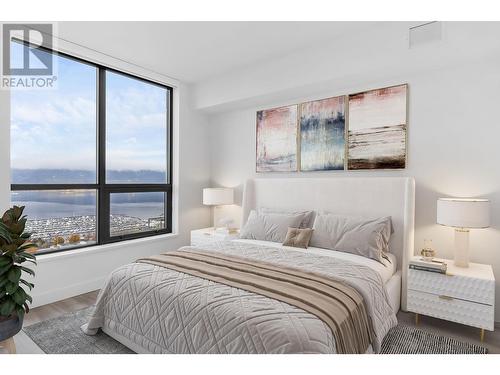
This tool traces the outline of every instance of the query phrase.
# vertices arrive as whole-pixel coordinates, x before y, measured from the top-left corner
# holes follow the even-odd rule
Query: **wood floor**
[[[65,314],[81,310],[95,304],[98,294],[98,290],[80,295],[50,304],[31,309],[29,313],[25,315],[24,326],[28,326],[36,323],[58,317]]]
[[[463,341],[486,346],[490,353],[500,354],[500,328],[497,328],[495,332],[486,331],[485,341],[481,344],[479,329],[470,327],[425,316],[420,316],[418,327],[422,329],[435,332],[437,334],[453,337]],[[27,326],[42,321],[58,317],[62,315],[80,310],[90,306],[94,304],[99,291],[95,291],[81,295],[47,305],[32,309],[29,314],[26,315],[24,325]],[[17,349],[17,353],[41,353],[41,350],[21,331],[14,339]],[[400,311],[397,315],[399,322],[411,325],[415,325],[414,314]]]

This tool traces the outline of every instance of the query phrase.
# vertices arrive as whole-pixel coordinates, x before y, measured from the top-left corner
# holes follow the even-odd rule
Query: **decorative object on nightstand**
[[[224,205],[230,205],[234,203],[234,190],[230,188],[203,188],[203,204],[217,207]],[[231,230],[231,225],[235,223],[232,219],[226,218],[221,218],[217,224],[219,224],[224,227],[219,229],[214,221],[214,225],[216,230],[225,234],[229,234]]]
[[[447,274],[442,274],[409,268],[408,273],[407,310],[416,313],[415,319],[417,324],[419,314],[430,316],[471,326],[481,329],[481,340],[484,340],[484,329],[494,331],[495,280],[491,265],[471,263],[468,268],[454,266],[453,261],[440,259],[447,264]],[[420,256],[415,256],[410,260],[410,264],[415,261],[420,261]]]
[[[193,230],[191,232],[191,246],[201,246],[205,244],[208,244],[216,242],[221,242],[228,241],[239,238],[239,230],[233,230],[228,233],[223,233],[217,232],[215,228],[203,228],[205,229]]]
[[[459,267],[469,267],[469,228],[485,228],[489,227],[489,200],[485,199],[451,198],[439,198],[437,202],[437,223],[446,226],[450,226],[455,228],[455,265]]]
[[[436,254],[436,253],[432,246],[432,240],[426,239],[424,239],[424,246],[421,252],[422,259],[425,261],[432,261]]]

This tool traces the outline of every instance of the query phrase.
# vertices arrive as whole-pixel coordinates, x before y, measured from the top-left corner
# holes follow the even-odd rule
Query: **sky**
[[[55,60],[57,79],[57,88],[40,90],[34,89],[11,90],[11,168],[44,169],[80,169],[96,171],[96,120],[97,116],[96,103],[96,91],[97,69],[92,66],[56,55]],[[118,170],[145,170],[166,171],[166,113],[167,93],[166,89],[115,73],[106,72],[106,114],[107,168]],[[12,43],[12,66],[19,66],[23,46],[17,43]]]

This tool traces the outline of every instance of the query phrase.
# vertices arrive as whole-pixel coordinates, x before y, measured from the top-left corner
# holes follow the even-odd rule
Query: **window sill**
[[[129,246],[152,243],[172,239],[178,237],[179,233],[169,233],[160,235],[142,238],[127,240],[114,243],[91,246],[83,248],[65,251],[37,255],[37,263],[40,264],[71,257],[75,257],[84,255],[86,256],[100,253],[126,246]]]

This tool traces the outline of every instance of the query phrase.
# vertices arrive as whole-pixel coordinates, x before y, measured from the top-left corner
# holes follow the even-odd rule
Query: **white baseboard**
[[[105,276],[97,278],[87,281],[67,286],[62,288],[54,289],[44,293],[38,294],[35,293],[36,289],[34,291],[33,296],[33,303],[30,307],[32,308],[45,305],[51,303],[93,291],[101,288],[106,280]]]

